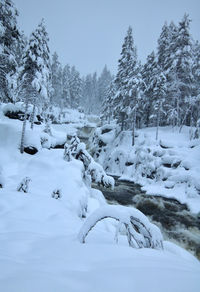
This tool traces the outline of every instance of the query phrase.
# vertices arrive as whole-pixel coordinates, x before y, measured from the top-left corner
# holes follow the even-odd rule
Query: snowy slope
[[[165,242],[165,249],[161,251],[149,249],[141,249],[137,250],[129,247],[125,236],[120,236],[118,245],[114,242],[115,224],[111,219],[106,222],[100,222],[87,238],[86,244],[79,243],[77,236],[84,221],[82,211],[88,203],[88,215],[100,206],[106,204],[100,192],[89,190],[82,181],[82,164],[78,161],[67,162],[63,160],[63,149],[50,150],[40,148],[38,153],[32,156],[25,153],[21,155],[18,149],[22,122],[5,119],[0,121],[0,164],[5,182],[0,191],[0,290],[4,292],[33,292],[38,291],[58,292],[66,291],[87,292],[134,291],[141,292],[146,291],[161,292],[198,292],[200,285],[199,277],[200,273],[200,264],[196,259],[185,251],[171,243]],[[28,193],[16,192],[17,186],[26,175],[31,179]],[[42,126],[37,126],[30,136],[32,143],[38,143],[41,132]],[[57,200],[51,197],[53,190],[60,188],[62,195],[61,199]]]

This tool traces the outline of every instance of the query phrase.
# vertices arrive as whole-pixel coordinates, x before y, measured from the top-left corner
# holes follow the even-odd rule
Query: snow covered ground
[[[78,234],[85,221],[83,212],[87,204],[87,217],[100,206],[107,204],[99,191],[88,189],[82,180],[82,162],[74,160],[69,162],[63,161],[63,149],[48,149],[42,148],[40,142],[43,126],[36,126],[32,132],[27,127],[27,143],[37,146],[39,150],[35,155],[20,154],[19,150],[20,134],[22,122],[17,120],[11,120],[1,115],[0,120],[0,172],[3,188],[0,188],[0,290],[4,292],[33,292],[37,291],[60,292],[64,291],[89,292],[112,292],[133,291],[142,292],[146,291],[153,292],[198,292],[200,288],[200,262],[184,250],[169,242],[164,242],[164,250],[156,250],[144,248],[140,249],[129,248],[125,235],[120,235],[118,244],[114,242],[115,230],[115,223],[110,219],[98,223],[88,236],[84,245],[78,241]],[[28,193],[16,192],[17,187],[24,177],[31,177]],[[63,126],[62,130],[53,129],[53,139],[66,137],[67,132]],[[57,189],[61,191],[61,198],[56,200],[52,196],[52,192]]]

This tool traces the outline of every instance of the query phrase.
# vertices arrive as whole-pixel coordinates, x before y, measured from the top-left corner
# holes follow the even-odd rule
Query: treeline
[[[135,127],[169,125],[182,127],[184,125],[199,126],[200,112],[200,44],[191,37],[190,30],[190,20],[188,14],[184,16],[177,26],[172,21],[169,25],[165,22],[158,40],[157,50],[149,55],[143,66],[138,59],[136,47],[133,39],[131,26],[129,27],[122,46],[121,56],[118,62],[118,70],[116,76],[112,76],[106,65],[98,78],[96,73],[82,77],[75,67],[68,65],[62,66],[56,53],[51,56],[48,44],[49,40],[45,25],[43,20],[32,33],[29,39],[20,30],[17,23],[18,12],[11,0],[0,0],[0,102],[8,102],[25,101],[26,105],[31,103],[34,109],[38,107],[46,109],[53,104],[61,109],[65,107],[79,108],[87,113],[101,114],[102,120],[109,120],[114,119],[121,125],[121,129],[132,129],[134,134]]]
[[[111,72],[107,69],[107,66],[104,67],[102,73],[98,78],[96,71],[94,74],[89,74],[83,77],[81,77],[79,72],[76,70],[75,66],[70,67],[69,63],[63,67],[59,61],[57,53],[54,53],[52,57],[51,66],[52,89],[51,100],[51,104],[58,106],[62,109],[63,107],[77,108],[87,113],[92,113],[99,114],[101,107],[103,101],[105,97],[107,88],[112,80]]]
[[[121,124],[121,129],[133,129],[133,134],[136,127],[167,125],[180,126],[180,130],[183,125],[194,126],[200,127],[200,45],[198,41],[194,41],[190,34],[190,21],[189,16],[185,14],[182,20],[176,26],[172,21],[169,25],[165,23],[162,29],[158,42],[157,51],[152,53],[148,56],[145,64],[143,65],[138,61],[136,48],[133,39],[131,26],[129,27],[122,46],[121,57],[118,62],[118,71],[115,78],[108,89],[106,97],[104,101],[102,113],[104,118],[109,121],[114,118]],[[133,145],[134,143],[134,133],[133,135]]]
[[[96,73],[82,77],[76,68],[68,64],[63,67],[59,61],[59,57],[55,51],[52,57],[49,48],[49,39],[44,20],[41,21],[36,29],[31,33],[29,40],[20,29],[17,23],[18,12],[14,4],[11,0],[0,0],[0,101],[5,103],[9,102],[14,103],[18,101],[24,101],[38,107],[48,108],[53,105],[58,106],[62,110],[63,107],[80,108],[88,113],[99,113],[105,91],[112,78],[110,71],[105,66],[99,78]]]

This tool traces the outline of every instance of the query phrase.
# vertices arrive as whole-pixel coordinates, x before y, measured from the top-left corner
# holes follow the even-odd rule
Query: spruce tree
[[[53,53],[51,64],[51,70],[52,88],[53,90],[51,98],[51,103],[55,105],[60,106],[62,102],[62,97],[63,93],[62,86],[62,78],[63,74],[62,71],[62,67],[59,61],[58,56],[56,52]]]
[[[159,66],[163,69],[166,69],[166,60],[169,54],[169,50],[171,39],[170,30],[166,22],[165,23],[163,27],[162,26],[162,31],[158,40],[158,62]]]
[[[193,99],[194,105],[193,105],[191,110],[191,114],[193,118],[194,124],[196,127],[197,123],[197,122],[200,118],[200,44],[197,40],[194,44],[193,42],[193,59],[192,70],[194,78],[193,95]]]
[[[105,98],[103,104],[102,103],[101,115],[104,119],[108,121],[109,125],[113,115],[114,99],[115,93],[116,95],[115,83],[112,81],[108,87],[106,92],[105,93]]]
[[[44,22],[43,18],[42,20],[35,31],[35,36],[38,41],[37,56],[38,62],[38,67],[37,71],[36,76],[33,82],[33,87],[35,87],[39,94],[36,95],[33,101],[33,109],[31,117],[31,127],[33,130],[33,126],[35,115],[36,105],[43,104],[45,103],[48,104],[50,95],[51,88],[50,71],[50,51],[48,45],[49,40],[48,35]]]
[[[116,91],[117,91],[114,102],[116,106],[115,109],[115,114],[120,118],[121,126],[121,130],[124,130],[125,118],[127,123],[127,118],[131,119],[132,123],[133,139],[132,143],[134,144],[134,138],[136,119],[136,113],[138,104],[138,100],[140,83],[140,78],[139,65],[138,65],[136,49],[134,45],[132,33],[132,29],[133,28],[129,27],[125,38],[122,47],[121,57],[118,62],[118,71],[115,79]]]
[[[84,78],[82,80],[82,98],[80,101],[80,103],[85,110],[85,112],[89,114],[94,113],[94,114],[99,112],[98,90],[97,75],[96,71],[94,74],[89,74]]]
[[[153,100],[153,115],[155,116],[156,122],[156,140],[158,140],[158,133],[159,127],[161,124],[162,119],[165,118],[167,112],[166,107],[166,94],[167,90],[166,83],[166,78],[160,67],[158,65],[157,71],[157,75],[156,73],[154,81]]]
[[[176,114],[176,125],[179,126],[183,123],[183,121],[190,99],[192,95],[193,82],[194,82],[193,78],[192,69],[192,58],[191,37],[189,31],[189,27],[190,21],[188,15],[185,14],[182,20],[179,24],[178,29],[178,33],[176,43],[174,50],[174,60],[171,68],[170,69],[170,73],[173,79],[172,88],[173,86],[173,97],[175,102]],[[186,124],[188,124],[188,115],[186,118]]]
[[[24,95],[25,103],[25,112],[21,139],[20,152],[23,153],[24,149],[24,140],[26,124],[27,116],[28,104],[31,103],[33,104],[33,114],[34,116],[35,107],[37,102],[41,102],[43,99],[43,103],[48,100],[48,93],[49,71],[49,51],[47,41],[48,43],[48,38],[43,21],[42,21],[37,28],[31,35],[29,41],[23,60],[24,60],[24,64],[22,68],[20,76],[22,80],[22,91]]]
[[[81,105],[82,105],[86,113],[89,114],[93,111],[93,103],[94,97],[93,99],[94,94],[93,89],[93,82],[91,74],[89,74],[82,80],[83,86],[83,97],[81,101]]]
[[[76,69],[74,65],[71,69],[70,80],[70,102],[71,108],[78,108],[82,95],[82,80],[80,76],[80,74]]]
[[[63,104],[65,107],[69,107],[70,105],[70,99],[71,101],[70,94],[70,66],[67,64],[68,65],[64,66],[62,74],[62,98]]]
[[[112,77],[110,71],[108,70],[106,64],[99,78],[98,79],[98,96],[97,105],[99,108],[99,112],[101,112],[101,108],[103,103],[104,103],[108,88],[112,79]]]
[[[16,58],[16,48],[19,41],[19,37],[20,35],[19,30],[17,24],[17,20],[18,12],[15,7],[11,0],[0,0],[0,101],[9,102],[14,102],[16,97],[13,94],[12,89],[17,87],[17,77],[18,64]]]
[[[150,118],[153,113],[153,99],[154,85],[154,81],[157,74],[157,66],[158,66],[156,58],[154,51],[147,57],[147,60],[142,69],[142,81],[141,85],[142,93],[142,101],[143,117],[144,123],[147,127],[151,125],[151,120]]]

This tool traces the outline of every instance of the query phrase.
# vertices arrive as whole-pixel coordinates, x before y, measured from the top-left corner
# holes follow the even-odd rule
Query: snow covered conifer
[[[157,62],[156,57],[154,51],[148,56],[147,55],[147,60],[142,69],[142,86],[141,84],[143,94],[142,95],[142,103],[143,117],[144,123],[147,127],[151,125],[151,120],[150,118],[153,113],[153,102],[154,80],[156,76],[157,72]]]
[[[10,102],[14,102],[15,98],[12,94],[12,87],[16,87],[16,75],[18,68],[18,64],[16,58],[16,47],[19,40],[20,33],[17,24],[17,20],[18,12],[15,7],[11,0],[0,0],[0,101]]]
[[[70,102],[71,108],[78,108],[78,106],[80,103],[80,102],[82,95],[82,81],[80,75],[80,74],[76,69],[74,65],[71,69],[70,82]]]
[[[194,124],[198,124],[197,122],[200,118],[200,44],[198,41],[193,44],[193,66],[192,70],[194,78],[193,95],[195,98],[196,96],[195,104],[192,108],[191,110],[191,114],[193,118],[194,122]]]
[[[106,96],[108,88],[111,82],[112,78],[110,71],[108,70],[106,64],[99,78],[98,79],[98,98],[97,103],[99,107],[99,111],[101,111],[102,104],[104,103]]]
[[[83,87],[83,97],[81,101],[81,105],[83,106],[86,113],[91,113],[93,109],[93,91],[92,82],[92,78],[91,74],[88,74],[87,76],[82,79]]]
[[[176,41],[173,50],[174,59],[171,67],[169,73],[171,76],[171,87],[173,91],[174,108],[176,109],[176,125],[179,126],[182,124],[188,104],[189,100],[192,95],[193,86],[194,82],[194,78],[192,72],[192,55],[191,38],[189,30],[190,21],[189,16],[185,14],[182,20],[179,24],[178,28]],[[185,121],[187,122],[188,116]]]
[[[51,102],[55,105],[59,105],[60,106],[62,102],[62,68],[58,58],[58,56],[56,52],[55,51],[52,57],[51,67],[51,71],[52,85],[53,90],[51,98]]]
[[[134,134],[135,123],[136,117],[136,110],[138,103],[138,93],[140,80],[139,73],[139,67],[137,59],[136,47],[134,45],[132,33],[132,29],[133,28],[129,27],[125,38],[122,47],[121,57],[118,62],[118,71],[115,79],[116,91],[114,102],[116,106],[114,110],[117,117],[121,116],[121,120],[122,130],[124,129],[124,120],[127,116],[131,118],[132,122],[133,136]],[[134,144],[134,137],[133,142]]]
[[[51,84],[50,86],[50,57],[49,55],[50,51],[48,45],[49,37],[48,39],[48,34],[45,26],[43,18],[35,32],[36,36],[36,38],[38,41],[38,47],[37,49],[38,57],[37,55],[38,70],[35,75],[36,75],[34,80],[33,81],[33,86],[39,94],[39,97],[42,98],[42,103],[48,103],[49,99],[50,91]],[[31,128],[33,128],[33,124],[35,116],[35,111],[36,105],[39,101],[35,98],[33,103],[34,105],[32,114],[31,119]],[[40,53],[39,54],[38,51],[40,51]]]
[[[24,64],[21,71],[22,87],[22,91],[24,96],[25,102],[25,112],[22,133],[20,151],[22,154],[24,150],[24,139],[26,124],[28,105],[29,103],[33,103],[32,124],[33,128],[33,124],[36,104],[42,101],[44,102],[48,100],[49,73],[49,58],[48,37],[43,20],[38,26],[38,28],[31,34],[30,38],[24,57]]]
[[[102,105],[102,110],[101,110],[103,118],[105,118],[106,121],[107,119],[109,124],[113,115],[114,99],[116,91],[115,87],[115,83],[113,82],[111,82],[105,93],[105,97],[104,101]]]
[[[64,152],[63,159],[67,161],[67,162],[71,161],[72,157],[71,159],[71,150],[68,144],[66,143],[65,142],[64,148]]]
[[[156,140],[158,140],[158,132],[160,124],[161,118],[166,115],[165,106],[166,108],[165,100],[167,88],[166,85],[166,78],[162,71],[161,71],[159,67],[158,72],[158,73],[156,76],[156,80],[155,80],[153,96],[153,103],[156,119]]]
[[[46,120],[44,131],[46,133],[51,136],[52,136],[51,127],[50,119],[47,117]]]
[[[80,142],[79,138],[75,135],[71,138],[70,145],[65,144],[64,157],[65,160],[70,161],[72,155],[75,159],[82,161],[84,168],[83,177],[85,181],[87,184],[92,181],[94,181],[100,185],[109,188],[109,187],[114,188],[114,179],[106,174],[101,165],[95,162],[91,155],[87,152],[86,147],[84,143]]]
[[[82,98],[80,102],[80,103],[83,107],[84,108],[86,113],[90,114],[91,113],[97,113],[99,109],[98,110],[97,104],[99,104],[98,99],[98,91],[97,76],[96,72],[92,75],[93,74],[89,74],[84,78],[82,80]]]
[[[70,94],[70,67],[71,66],[67,65],[65,66],[64,67],[62,73],[62,98],[63,106],[68,107],[66,106],[70,106],[70,99],[71,101]]]

